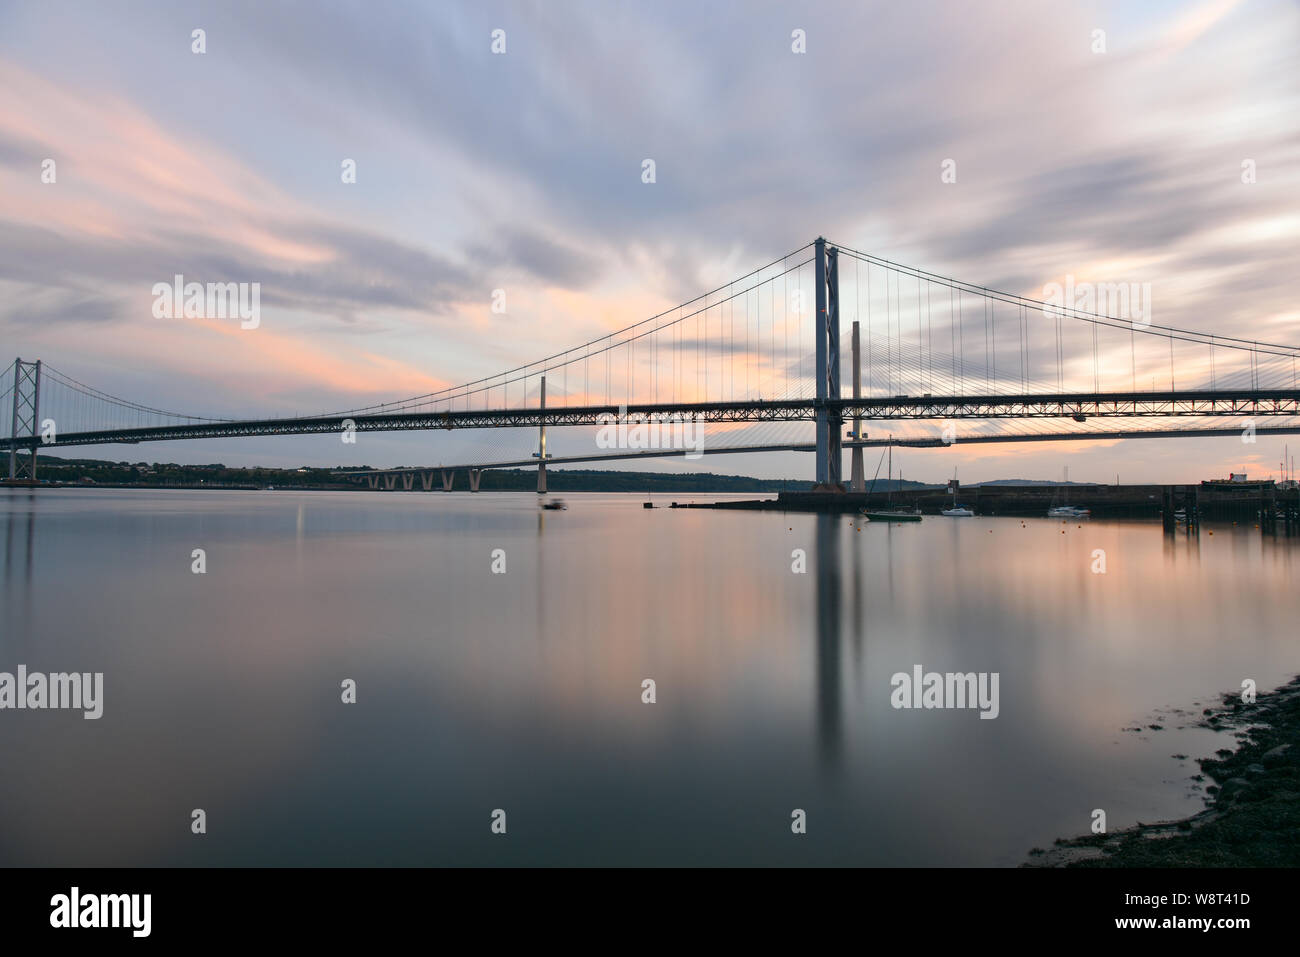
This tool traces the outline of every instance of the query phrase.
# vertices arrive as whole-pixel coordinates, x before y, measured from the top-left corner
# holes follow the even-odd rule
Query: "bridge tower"
[[[37,452],[40,441],[39,399],[41,371],[41,361],[26,362],[17,357],[14,364],[14,376],[12,398],[11,440],[9,460],[8,477],[10,481],[21,480],[35,481],[37,469]],[[30,453],[25,462],[19,454],[20,440],[29,445]]]
[[[837,409],[828,409],[826,401],[840,399],[840,365],[838,251],[833,247],[827,249],[824,238],[820,237],[815,242],[815,294],[816,318],[814,326],[816,353],[816,485],[828,487],[840,484],[842,468],[842,417]]]
[[[533,454],[539,461],[537,489],[537,494],[545,494],[547,490],[546,460],[548,456],[546,449],[546,428],[543,420],[539,427],[539,451]],[[542,374],[540,388],[540,408],[544,413],[546,398],[546,377]]]

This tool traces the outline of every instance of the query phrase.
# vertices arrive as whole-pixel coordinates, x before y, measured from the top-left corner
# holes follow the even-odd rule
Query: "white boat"
[[[974,513],[971,509],[959,505],[956,500],[957,476],[956,470],[954,470],[954,477],[951,485],[953,497],[952,506],[941,511],[941,515],[949,517],[973,517]]]
[[[1077,519],[1090,517],[1090,509],[1068,505],[1069,490],[1068,465],[1064,472],[1064,476],[1061,488],[1063,492],[1063,501],[1061,505],[1050,506],[1047,512],[1048,517],[1056,518]]]
[[[1090,517],[1090,510],[1085,508],[1081,508],[1070,506],[1059,506],[1050,508],[1047,513],[1047,517],[1060,518],[1086,518]]]

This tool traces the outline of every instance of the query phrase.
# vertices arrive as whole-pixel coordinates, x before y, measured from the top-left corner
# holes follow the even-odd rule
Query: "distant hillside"
[[[975,483],[964,487],[987,486],[1086,486],[1096,485],[1101,483],[1075,482],[1068,482],[1048,480],[1004,479]]]
[[[220,463],[191,465],[70,458],[41,454],[37,474],[47,481],[93,485],[140,487],[193,487],[258,488],[267,487],[329,489],[355,488],[355,484],[330,473],[335,469],[307,467],[285,469],[229,467]],[[555,492],[620,492],[769,493],[806,490],[812,485],[810,478],[764,479],[749,476],[708,473],[661,473],[551,467],[548,471],[548,490]],[[481,480],[481,491],[527,491],[536,489],[536,469],[487,469]],[[944,488],[943,484],[879,478],[866,484],[874,492]],[[971,486],[1088,485],[1097,483],[1064,482],[1015,478],[976,483]],[[458,490],[468,489],[463,469],[454,482]],[[339,470],[355,467],[337,466]]]
[[[355,488],[356,484],[331,474],[332,469],[312,468],[283,469],[229,467],[220,463],[192,465],[68,458],[42,454],[37,471],[42,480],[73,484],[137,487],[294,488],[330,489]],[[762,479],[748,476],[707,473],[669,473],[555,468],[548,469],[548,489],[553,492],[774,493],[786,490],[805,490],[812,484],[810,479]],[[490,469],[483,473],[480,491],[531,491],[536,489],[536,469]],[[919,482],[877,479],[873,486],[876,491],[934,488]],[[456,477],[456,489],[466,490],[468,484],[463,472]]]

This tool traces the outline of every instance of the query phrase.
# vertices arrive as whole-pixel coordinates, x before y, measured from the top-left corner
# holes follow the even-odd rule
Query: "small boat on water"
[[[866,506],[860,508],[859,512],[871,522],[920,522],[922,518],[921,510],[916,507],[896,506],[892,505],[892,494],[893,488],[891,483],[888,497],[889,501],[884,508],[873,508]],[[893,483],[892,462],[892,434],[888,450],[889,461],[888,482]],[[871,490],[874,490],[875,478],[873,477]]]
[[[951,485],[953,501],[951,507],[942,510],[941,515],[949,517],[974,517],[974,511],[957,503],[956,498],[957,481],[956,470],[954,470],[954,477]]]
[[[567,505],[562,499],[553,499],[552,500],[542,503],[541,507],[545,510],[567,510]]]
[[[869,509],[864,507],[859,512],[869,520],[875,522],[919,522],[923,519],[920,509],[907,509],[903,508],[889,509]]]
[[[1047,517],[1058,518],[1086,518],[1090,517],[1090,510],[1085,508],[1081,508],[1070,506],[1057,506],[1048,509]]]
[[[1091,514],[1089,509],[1068,505],[1069,490],[1068,465],[1065,469],[1061,487],[1063,491],[1063,499],[1061,505],[1050,505],[1047,513],[1047,517],[1071,519],[1088,518]],[[1055,501],[1055,495],[1052,500]]]

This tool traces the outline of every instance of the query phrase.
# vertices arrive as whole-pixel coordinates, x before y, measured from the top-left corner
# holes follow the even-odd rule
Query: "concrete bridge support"
[[[433,473],[429,472],[421,472],[420,476],[423,490],[427,492],[431,490],[433,477]]]
[[[396,476],[395,474],[390,473],[384,475],[384,488],[387,490],[392,490],[395,488]]]
[[[856,319],[852,325],[851,354],[853,399],[861,399],[860,339],[859,323]],[[856,492],[865,492],[863,449],[859,446],[854,446],[851,452],[851,491]],[[861,418],[854,417],[851,435],[854,441],[859,441],[864,437],[861,432]]]
[[[539,459],[537,494],[545,494],[547,490],[546,460],[547,456],[546,445],[546,431],[545,424],[540,424],[539,429],[539,452],[535,454]],[[546,401],[546,378],[544,374],[541,378],[540,393],[540,409],[544,410]]]
[[[414,479],[414,473],[406,472],[401,475],[404,490],[412,490]]]
[[[454,479],[454,470],[443,470],[440,474],[443,490],[448,492],[452,490]]]
[[[468,469],[470,492],[478,492],[480,488],[480,483],[483,471],[480,469]]]
[[[379,477],[378,475],[367,475],[366,480],[369,488],[374,489],[378,489]]]

